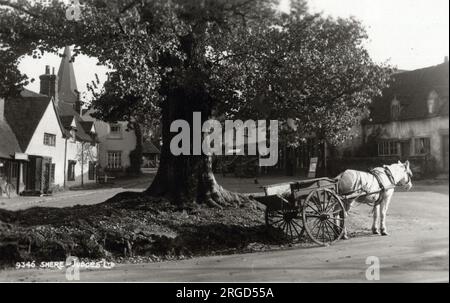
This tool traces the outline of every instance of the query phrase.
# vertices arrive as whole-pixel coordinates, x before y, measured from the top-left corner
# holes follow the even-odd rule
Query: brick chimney
[[[55,76],[54,69],[52,74],[50,74],[50,66],[46,65],[45,68],[45,74],[44,74],[39,77],[40,79],[40,94],[43,94],[54,98],[56,104],[58,101],[58,78],[56,74]]]

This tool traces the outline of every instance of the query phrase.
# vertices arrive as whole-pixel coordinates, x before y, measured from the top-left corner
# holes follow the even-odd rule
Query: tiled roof
[[[89,134],[90,129],[92,125],[92,122],[84,121],[82,117],[73,109],[73,104],[63,102],[59,100],[57,107],[58,114],[60,115],[62,123],[67,133],[73,120],[75,120],[76,130],[76,139],[80,141],[89,142],[97,142],[96,138]],[[87,131],[86,129],[87,123],[91,123]]]
[[[46,97],[46,95],[40,94],[27,89],[23,89],[20,93],[21,96],[24,97]]]
[[[7,99],[5,102],[5,118],[16,137],[20,147],[24,151],[26,150],[32,137],[48,106],[52,99],[44,95],[44,97],[19,97]]]
[[[384,90],[382,97],[375,99],[371,107],[370,123],[386,123],[392,121],[391,116],[391,103],[394,98],[400,101],[400,113],[398,120],[421,119],[430,117],[427,106],[427,100],[430,93],[434,90],[438,95],[439,101],[437,105],[438,106],[434,116],[448,116],[449,112],[448,101],[449,103],[449,63],[447,62],[442,64],[412,71],[394,74],[389,88]]]
[[[8,124],[4,119],[0,119],[0,158],[10,158],[17,152],[23,152],[20,148],[19,144],[12,130]]]
[[[94,123],[92,122],[94,121],[80,121],[80,123],[86,133],[90,133],[92,129]]]
[[[74,117],[72,116],[60,116],[60,119],[62,124],[65,129],[69,129],[71,127]]]

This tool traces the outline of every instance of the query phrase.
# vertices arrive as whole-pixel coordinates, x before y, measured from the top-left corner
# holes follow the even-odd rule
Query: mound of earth
[[[0,210],[0,267],[13,266],[16,262],[37,261],[64,261],[69,255],[88,260],[99,260],[103,258],[117,262],[148,262],[210,255],[278,249],[288,246],[308,246],[313,245],[306,240],[292,244],[281,232],[267,229],[264,222],[264,206],[251,200],[238,206],[223,208],[211,208],[195,205],[189,207],[179,208],[161,198],[154,198],[135,193],[123,193],[101,204],[78,206],[67,208],[53,208],[37,207],[19,211]],[[350,222],[350,234],[354,236],[371,232],[367,229],[356,229],[369,222],[369,214],[356,214]]]
[[[20,261],[62,261],[69,255],[92,260],[104,258],[117,261],[139,259],[137,260],[155,261],[196,256],[258,250],[270,245],[280,245],[286,242],[282,236],[268,237],[264,223],[264,209],[254,201],[237,206],[222,209],[194,206],[181,209],[174,206],[164,199],[147,197],[134,193],[127,193],[103,203],[95,205],[76,206],[68,208],[51,208],[37,207],[16,212],[0,210],[0,265],[10,266]]]

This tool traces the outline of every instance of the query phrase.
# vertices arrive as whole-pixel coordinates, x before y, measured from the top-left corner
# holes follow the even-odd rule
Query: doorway
[[[54,166],[52,166],[52,158],[44,157],[30,156],[28,165],[26,167],[27,171],[24,175],[25,185],[26,191],[34,193],[47,193],[50,191],[52,183],[52,170]]]
[[[408,159],[410,157],[411,153],[411,140],[404,140],[400,142],[400,146],[401,156],[402,161],[404,161]]]

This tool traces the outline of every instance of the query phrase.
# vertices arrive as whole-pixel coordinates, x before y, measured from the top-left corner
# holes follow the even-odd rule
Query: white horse
[[[402,186],[408,190],[412,189],[412,184],[411,179],[413,175],[410,169],[409,160],[402,164],[399,160],[397,164],[387,165],[373,169],[369,172],[364,172],[353,170],[347,170],[338,176],[338,188],[339,194],[349,197],[344,202],[346,212],[348,212],[353,202],[363,203],[373,205],[373,219],[372,230],[373,234],[389,235],[386,228],[386,214],[396,186]],[[344,235],[344,239],[348,238],[346,229]],[[380,222],[379,229],[377,223],[379,219]]]

